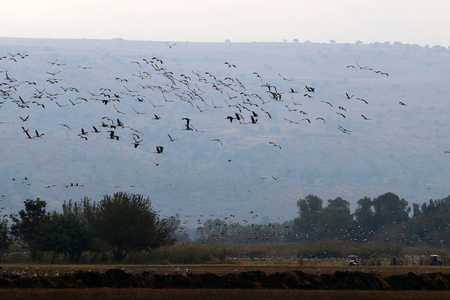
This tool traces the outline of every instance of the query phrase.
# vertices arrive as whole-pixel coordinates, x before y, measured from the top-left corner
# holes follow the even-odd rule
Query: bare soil
[[[450,274],[450,266],[424,266],[418,265],[396,266],[365,266],[351,267],[347,266],[345,262],[335,263],[329,263],[302,265],[297,263],[281,262],[277,263],[271,262],[241,262],[232,264],[172,265],[73,265],[31,265],[19,264],[1,265],[12,270],[22,271],[28,266],[28,274],[33,276],[35,267],[40,269],[36,273],[43,276],[46,272],[50,277],[57,269],[60,275],[67,274],[78,271],[105,272],[110,269],[123,268],[124,271],[133,271],[134,274],[143,272],[151,269],[155,269],[155,274],[161,274],[159,275],[172,274],[178,267],[182,273],[187,267],[190,273],[194,274],[213,273],[221,276],[226,274],[233,273],[236,269],[238,272],[261,271],[267,274],[273,274],[279,272],[285,272],[297,270],[310,274],[332,274],[337,271],[366,272],[378,272],[384,277],[394,275],[403,275],[411,272],[415,274],[438,273]]]
[[[227,300],[245,299],[250,300],[273,299],[299,299],[332,300],[336,299],[349,300],[353,299],[396,300],[412,299],[441,300],[449,299],[450,292],[444,291],[345,291],[301,290],[269,290],[265,289],[257,290],[245,290],[199,289],[122,289],[101,288],[99,289],[0,289],[0,299],[19,300],[23,299],[38,300],[57,300],[61,299],[70,300],[86,299],[99,300],[106,299],[110,300],[117,299],[156,299],[160,300],[171,299],[195,299],[200,300],[204,299]]]

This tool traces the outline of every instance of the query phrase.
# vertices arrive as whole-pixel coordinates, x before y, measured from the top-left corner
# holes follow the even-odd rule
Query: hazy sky
[[[394,42],[449,46],[450,42],[450,2],[446,0],[304,0],[251,1],[233,0],[221,1],[205,0],[44,0],[16,0],[3,2],[0,17],[0,36],[7,37],[64,38],[81,38],[100,39],[121,38],[129,40],[136,40],[210,42],[223,42],[226,38],[234,42],[265,41],[281,42],[286,38],[289,42],[296,38],[301,41],[328,42],[332,39],[338,42],[353,42],[360,40],[366,43],[387,41]]]

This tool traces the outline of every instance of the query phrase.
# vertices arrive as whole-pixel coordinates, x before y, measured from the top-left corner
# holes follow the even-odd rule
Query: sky
[[[367,43],[388,41],[432,46],[437,45],[450,46],[450,19],[448,15],[450,8],[450,2],[445,0],[315,0],[242,1],[238,0],[217,1],[205,0],[68,0],[21,0],[7,1],[3,0],[0,16],[0,37],[42,38],[101,39],[121,38],[129,40],[176,41],[203,42],[222,42],[228,39],[232,42],[273,42],[292,41],[296,38],[300,41],[327,42],[334,40],[339,43],[352,43],[359,41]]]

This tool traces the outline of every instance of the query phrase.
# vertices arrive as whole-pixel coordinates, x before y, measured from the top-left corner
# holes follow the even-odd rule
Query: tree
[[[119,262],[123,260],[130,251],[149,251],[163,245],[174,243],[173,233],[175,229],[169,226],[167,220],[160,220],[158,215],[151,207],[151,203],[150,199],[138,194],[130,194],[119,192],[111,196],[105,195],[100,202],[92,205],[92,218],[91,223],[95,233],[98,237],[108,243],[115,259]]]
[[[2,219],[4,220],[0,220],[0,262],[4,255],[4,254],[10,245],[11,243],[11,239],[8,227],[8,220],[6,219]]]
[[[373,204],[372,200],[368,197],[365,197],[357,201],[358,206],[354,213],[356,221],[363,230],[368,231],[374,230],[376,225],[375,224],[373,208]]]
[[[410,244],[413,244],[421,242],[425,242],[430,245],[436,246],[446,246],[450,238],[450,230],[449,226],[450,212],[450,196],[446,197],[446,198],[438,200],[429,200],[429,203],[424,203],[420,206],[417,204],[413,204],[414,210],[414,214],[412,218],[408,220],[406,225],[400,227],[407,229],[404,233],[407,237]]]
[[[38,198],[35,200],[28,199],[24,201],[25,206],[25,210],[20,210],[18,214],[19,218],[15,215],[11,215],[11,218],[14,223],[11,227],[11,233],[18,239],[24,242],[30,249],[32,261],[35,262],[37,255],[38,251],[37,236],[40,230],[43,223],[48,217],[46,210],[46,202],[41,200]]]
[[[304,198],[297,201],[297,206],[299,209],[299,217],[294,220],[296,228],[299,233],[304,234],[307,238],[316,239],[317,237],[317,230],[319,215],[320,211],[322,211],[322,206],[323,200],[317,196],[311,194]]]
[[[352,228],[353,224],[353,217],[350,211],[350,203],[338,196],[335,200],[328,200],[328,206],[321,211],[319,215],[318,224],[319,230],[319,234],[321,238],[326,238],[337,239],[345,237],[345,233]]]
[[[379,196],[373,200],[374,214],[374,219],[377,226],[377,229],[384,225],[391,225],[402,222],[408,220],[408,215],[412,208],[408,207],[408,203],[405,199],[401,199],[396,195],[390,192],[384,194]]]
[[[52,264],[56,255],[63,254],[68,258],[71,263],[78,263],[83,252],[88,250],[93,237],[93,232],[84,224],[77,219],[76,219],[74,215],[54,212],[43,224],[37,238],[37,242],[41,250],[53,252]]]

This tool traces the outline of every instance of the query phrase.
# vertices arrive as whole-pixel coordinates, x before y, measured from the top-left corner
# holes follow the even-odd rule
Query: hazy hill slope
[[[184,215],[234,214],[243,218],[252,210],[263,216],[285,219],[295,217],[297,200],[313,192],[325,200],[341,196],[353,204],[363,196],[375,197],[389,190],[413,203],[448,196],[449,158],[443,151],[450,150],[449,115],[449,77],[450,51],[441,47],[429,49],[414,45],[281,43],[179,43],[170,49],[164,42],[111,40],[69,40],[0,38],[0,64],[3,98],[0,110],[1,162],[0,188],[6,210],[17,211],[23,199],[39,197],[48,201],[52,208],[59,208],[61,201],[89,196],[95,200],[119,190],[141,193],[152,198],[155,208],[166,214],[180,213]],[[35,130],[46,135],[28,140],[22,126],[35,136]],[[226,116],[236,117],[236,112],[244,118],[241,125],[236,119],[231,124]],[[181,118],[189,118],[194,130],[186,130],[186,122]],[[102,122],[116,125],[116,129],[101,127]],[[9,58],[17,53],[29,55],[23,59],[14,55],[16,62]],[[164,154],[156,154],[156,146],[164,146]],[[20,108],[19,96],[26,102],[28,107]],[[280,93],[281,99],[274,99],[270,91]],[[111,129],[120,139],[109,139]],[[307,92],[305,85],[316,88],[314,92]],[[339,127],[352,131],[348,134],[340,132]],[[141,142],[135,149],[133,137]],[[87,139],[80,137],[82,127]],[[252,125],[251,115],[258,120]],[[94,133],[93,125],[102,133]],[[62,63],[58,67],[48,62]],[[147,65],[143,59],[154,61]],[[388,72],[387,76],[374,71]]]

